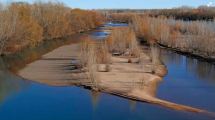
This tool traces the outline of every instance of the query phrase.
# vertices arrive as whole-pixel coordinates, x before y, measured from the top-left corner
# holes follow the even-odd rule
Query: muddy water
[[[0,120],[73,120],[116,120],[120,119],[127,120],[180,120],[212,120],[212,118],[206,116],[167,109],[162,107],[144,103],[136,102],[122,98],[102,93],[92,92],[88,90],[73,86],[69,87],[59,87],[49,86],[32,82],[23,79],[15,75],[7,69],[12,63],[15,68],[17,63],[21,64],[21,62],[16,62],[16,56],[13,62],[8,63],[12,59],[0,59]],[[176,102],[195,106],[213,111],[215,111],[214,98],[215,97],[214,66],[208,63],[203,62],[174,53],[163,50],[162,57],[164,62],[170,71],[158,88],[157,95],[161,98]],[[104,37],[104,33],[98,31],[92,34],[93,36]],[[123,26],[125,25],[108,24],[104,26]],[[17,59],[21,59],[20,55]]]

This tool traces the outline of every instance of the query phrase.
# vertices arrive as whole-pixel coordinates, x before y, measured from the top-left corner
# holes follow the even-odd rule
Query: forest
[[[92,29],[103,23],[103,18],[101,14],[95,11],[91,11],[78,9],[72,9],[68,7],[61,3],[48,2],[48,3],[37,2],[33,4],[29,4],[24,2],[16,2],[8,5],[0,5],[0,54],[6,54],[13,53],[22,49],[28,46],[37,46],[41,42],[45,40],[51,40],[56,38],[60,38],[64,37],[69,36],[75,33],[78,33]]]
[[[176,19],[189,21],[192,20],[192,21],[195,20],[200,20],[213,21],[213,20],[215,16],[215,12],[214,7],[200,6],[198,8],[194,8],[187,6],[182,6],[182,7],[170,9],[164,9],[150,10],[146,10],[146,13],[150,15],[151,16],[157,17],[158,16],[162,15],[168,17],[172,17]]]
[[[127,13],[111,13],[110,18],[113,21],[118,21],[125,22],[129,23],[131,28],[133,28],[136,34],[140,40],[144,41],[148,41],[148,43],[157,43],[167,47],[173,48],[183,52],[187,52],[196,55],[206,58],[209,58],[214,59],[215,53],[215,48],[214,50],[215,42],[215,21],[213,20],[208,21],[204,20],[187,21],[185,20],[178,20],[172,17],[168,17],[161,15],[156,17],[154,16],[150,16],[149,14]]]
[[[173,18],[179,20],[191,21],[200,20],[213,21],[213,20],[215,16],[215,7],[201,6],[197,7],[197,8],[186,6],[182,6],[180,7],[168,9],[162,8],[164,9],[100,9],[100,11],[111,13],[124,13],[128,14],[130,13],[145,14],[149,15],[151,17],[158,17],[162,15],[162,16],[166,16],[168,18]]]

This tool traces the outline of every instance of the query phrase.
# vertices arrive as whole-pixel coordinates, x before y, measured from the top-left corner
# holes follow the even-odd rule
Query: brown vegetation
[[[103,19],[102,15],[94,11],[88,11],[76,9],[71,9],[67,7],[60,3],[52,3],[50,2],[46,3],[42,3],[38,2],[33,4],[23,3],[13,3],[1,9],[0,10],[0,54],[8,52],[15,52],[20,49],[27,46],[35,46],[39,43],[44,40],[64,37],[67,36],[94,28],[102,23]]]
[[[118,22],[120,22],[127,23],[131,21],[131,17],[132,13],[131,14],[129,13],[111,13],[109,16],[109,21]]]
[[[105,41],[99,41],[101,42],[95,41],[89,37],[87,37],[82,41],[80,46],[81,50],[80,58],[82,66],[87,66],[89,59],[95,58],[95,61],[93,61],[97,64],[108,64],[110,63],[110,59],[109,56],[110,58],[109,54],[110,55],[108,51],[107,45]]]
[[[178,50],[183,52],[187,52],[196,55],[206,58],[215,58],[215,47],[214,49],[215,43],[215,21],[190,21],[176,20],[172,18],[167,18],[163,16],[155,17],[151,17],[147,15],[134,14],[130,14],[131,19],[131,25],[137,36],[139,38],[151,44],[153,44],[158,43]]]
[[[133,20],[133,25],[134,29],[139,37],[145,38],[148,42],[157,42],[166,46],[179,49],[183,51],[188,52],[195,54],[198,54],[205,57],[211,57],[215,56],[215,48],[214,50],[215,42],[215,38],[214,40],[215,35],[215,31],[214,26],[215,26],[215,22],[203,21],[181,21],[172,19],[168,19],[164,17],[155,18],[146,16],[142,17],[138,16],[135,16]]]
[[[201,6],[200,6],[197,8],[195,8],[187,6],[181,6],[181,7],[169,9],[101,9],[100,11],[111,14],[112,17],[111,18],[116,21],[125,21],[123,22],[130,20],[129,15],[132,14],[140,14],[144,15],[146,14],[150,16],[151,17],[155,17],[164,16],[168,18],[173,18],[178,20],[193,21],[198,20],[213,21],[213,20],[215,16],[215,11],[214,9],[215,7]],[[119,16],[120,14],[120,18],[119,20]]]
[[[108,67],[111,61],[110,60],[110,52],[109,54],[107,46],[105,42],[105,41],[100,42],[92,40],[90,37],[88,37],[82,41],[81,46],[81,50],[80,59],[82,67],[85,72],[86,69],[88,77],[90,80],[92,84],[92,88],[95,89],[99,88],[97,87],[98,81],[96,79],[96,72],[99,71],[108,71]],[[104,66],[104,70],[101,70],[100,67],[100,66]]]
[[[92,84],[93,89],[97,88],[98,80],[97,72],[108,72],[110,69],[112,55],[110,54],[116,55],[116,54],[120,56],[118,57],[123,57],[128,60],[127,61],[128,63],[130,58],[137,58],[139,62],[140,53],[140,49],[134,32],[131,28],[127,27],[118,27],[120,28],[115,28],[113,29],[111,35],[106,39],[108,40],[95,41],[88,37],[81,43],[81,52],[80,59],[83,70],[87,71],[88,78],[89,78]],[[131,59],[130,62],[132,62]]]
[[[120,55],[124,54],[124,55],[136,57],[139,57],[140,52],[139,51],[139,47],[138,42],[136,38],[136,36],[134,32],[131,28],[127,27],[117,27],[119,28],[114,28],[112,31],[111,35],[107,38],[107,43],[109,51],[114,54],[116,53]]]
[[[176,19],[185,20],[187,21],[192,20],[204,20],[209,21],[213,20],[215,16],[215,12],[214,7],[201,6],[197,8],[188,7],[184,6],[184,7],[169,9],[164,9],[150,10],[146,10],[146,11],[149,15],[153,17],[157,17],[161,15],[165,16],[169,18],[170,17],[172,17]]]

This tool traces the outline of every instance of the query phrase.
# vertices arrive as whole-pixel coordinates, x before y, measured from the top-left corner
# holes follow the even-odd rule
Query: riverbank
[[[145,59],[145,66],[141,68],[133,63],[128,63],[126,59],[122,58],[112,57],[113,61],[111,68],[111,72],[97,72],[98,80],[99,81],[98,85],[98,89],[100,92],[104,92],[123,97],[130,99],[156,104],[173,109],[198,113],[207,113],[207,111],[199,109],[177,104],[156,98],[156,91],[158,83],[162,81],[162,77],[155,75],[151,74],[150,60],[148,55],[145,54],[144,61]],[[29,64],[23,69],[18,72],[18,74],[25,79],[30,80],[44,84],[55,86],[69,86],[74,85],[86,87],[91,89],[91,83],[87,77],[86,73],[82,72],[78,67],[77,63],[78,59],[78,51],[79,43],[67,45],[54,50],[49,53],[44,55],[41,59]],[[164,69],[160,71],[166,71]]]
[[[176,48],[165,45],[157,42],[157,44],[159,47],[167,49],[183,55],[189,56],[203,61],[209,62],[213,64],[215,64],[215,56],[206,56],[205,54],[197,53],[197,52],[195,53],[191,51],[184,49]],[[148,42],[143,39],[145,38],[139,38],[142,43],[140,44],[148,46],[150,46],[146,43]]]
[[[76,43],[81,39],[83,38],[88,34],[94,30],[90,30],[92,31],[88,31],[85,33],[81,33],[73,34],[73,35],[62,38],[55,39],[51,40],[46,40],[42,42],[38,45],[34,47],[27,47],[23,49],[12,54],[8,54],[3,56],[1,56],[1,59],[7,63],[5,66],[8,69],[13,72],[16,72],[21,69],[25,67],[25,65],[35,61],[36,60],[40,59],[42,55],[43,55],[61,46],[70,44],[75,43]]]
[[[76,9],[72,9],[62,4],[53,2],[47,2],[49,3],[44,2],[28,4],[27,2],[24,4],[15,4],[12,2],[5,6],[5,10],[0,12],[1,21],[0,22],[1,29],[0,34],[0,55],[4,55],[13,54],[18,52],[26,48],[31,47],[36,47],[45,41],[49,40],[53,40],[61,38],[63,39],[67,36],[69,36],[90,30],[94,29],[103,24],[104,20],[104,16],[101,14],[95,11]],[[28,14],[32,12],[34,14]],[[28,12],[25,11],[30,11]]]
[[[153,104],[159,105],[176,110],[191,112],[198,113],[213,115],[213,113],[211,113],[206,110],[204,110],[184,105],[178,104],[164,100],[162,100],[156,97],[156,94],[159,83],[162,82],[162,78],[166,73],[166,69],[162,64],[157,66],[156,69],[161,72],[153,74],[152,73],[152,64],[148,55],[150,53],[144,53],[142,52],[143,57],[140,58],[144,61],[143,64],[145,66],[140,66],[134,63],[128,63],[128,59],[124,58],[114,57],[112,55],[112,62],[110,66],[110,71],[108,72],[97,72],[96,74],[97,88],[98,91],[107,93],[134,100],[143,102],[147,102]],[[82,84],[79,86],[83,86],[90,89],[94,89],[91,84],[80,83]]]
[[[128,63],[128,59],[112,56],[111,58],[113,62],[110,66],[111,70],[110,72],[97,72],[98,76],[99,85],[97,90],[111,94],[139,101],[146,102],[159,105],[176,110],[187,111],[197,113],[210,113],[205,110],[195,108],[183,105],[173,103],[163,100],[161,100],[156,97],[157,85],[162,81],[162,77],[151,72],[151,63],[150,56],[146,53],[142,52],[144,64],[143,62],[143,66],[139,66],[134,63]],[[42,56],[40,60],[34,62],[29,64],[23,69],[18,72],[18,75],[22,76],[23,78],[44,84],[58,86],[69,86],[74,85],[81,86],[85,87],[89,89],[92,87],[92,82],[88,78],[87,73],[80,69],[78,64],[79,60],[78,57],[80,52],[78,48],[79,48],[80,44],[76,43],[74,44],[67,45],[56,49],[47,54]],[[165,71],[163,68],[167,69],[162,66],[160,71]]]
[[[215,56],[208,56],[205,54],[200,53],[196,52],[193,52],[186,49],[178,48],[171,47],[160,43],[158,43],[159,46],[165,48],[176,52],[181,54],[189,56],[202,60],[213,63],[214,65],[215,63]]]

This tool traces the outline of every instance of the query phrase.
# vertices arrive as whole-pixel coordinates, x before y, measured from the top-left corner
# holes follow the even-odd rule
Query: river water
[[[8,60],[0,59],[0,120],[120,120],[118,119],[127,120],[212,120],[214,119],[204,115],[173,110],[151,104],[133,101],[108,94],[95,92],[74,86],[68,87],[55,87],[32,82],[28,80],[23,79],[9,71],[7,65]],[[157,97],[174,102],[201,108],[215,112],[215,66],[212,64],[191,58],[163,49],[162,48],[161,53],[162,59],[170,72],[165,77],[162,83],[160,83],[157,93]],[[97,31],[91,34],[96,37],[103,37],[109,34],[106,30],[106,32]],[[110,26],[126,26],[121,24],[109,24],[111,23],[105,25],[105,27]],[[97,29],[100,30],[104,28],[104,27]]]

